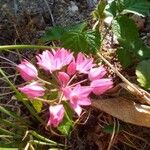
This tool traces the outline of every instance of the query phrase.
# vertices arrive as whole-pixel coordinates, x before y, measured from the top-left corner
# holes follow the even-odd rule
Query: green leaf
[[[72,128],[72,123],[68,120],[65,118],[64,117],[64,121],[59,125],[57,129],[64,135],[68,136],[70,132],[71,126]]]
[[[139,36],[138,31],[134,22],[134,21],[125,16],[120,16],[122,17],[119,17],[115,20],[112,23],[112,30],[113,32],[117,37],[120,44],[121,48],[118,48],[117,53],[118,58],[121,63],[125,69],[127,67],[132,64],[132,57],[136,57],[135,56],[139,47],[136,46],[136,41],[140,40],[139,39]]]
[[[134,51],[138,59],[139,58],[141,60],[150,59],[150,47],[146,46],[143,41],[139,38],[140,39],[137,39],[134,43],[133,51]]]
[[[120,1],[120,5],[122,6],[122,10],[121,14],[122,14],[132,13],[140,16],[145,16],[148,12],[150,8],[150,2],[147,0],[117,0]]]
[[[150,90],[150,60],[147,60],[140,62],[137,67],[136,70],[137,80],[140,84],[141,86],[148,90]]]
[[[135,14],[140,16],[144,16],[147,15],[148,12],[150,8],[150,2],[147,0],[114,0],[106,6],[105,12],[107,16],[114,16],[114,17],[130,13]]]
[[[117,37],[123,41],[127,41],[128,42],[132,45],[133,41],[136,41],[134,40],[139,38],[139,36],[138,31],[136,26],[133,20],[129,18],[126,16],[123,16],[119,17],[115,20],[112,23],[112,30]]]
[[[133,20],[132,20],[126,16],[122,16],[113,21],[112,25],[112,29],[113,33],[117,36],[119,42],[122,50],[118,49],[117,52],[118,58],[121,63],[123,66],[124,67],[128,67],[132,62],[131,60],[136,58],[140,60],[149,59],[150,57],[150,48],[146,46],[140,38],[139,35],[138,31],[135,24]]]
[[[63,47],[71,49],[78,52],[81,51],[88,53],[95,53],[98,48],[99,48],[100,44],[100,34],[96,31],[89,30],[87,31],[77,31],[67,32],[66,35],[65,33],[61,39],[62,44],[63,42]]]
[[[106,6],[106,2],[103,0],[99,1],[99,2],[97,6],[93,12],[93,14],[94,18],[99,19],[103,19],[105,15],[104,12]]]
[[[11,82],[2,69],[0,69],[0,74],[4,77],[6,81],[10,86],[12,89],[16,94],[16,96],[17,100],[21,101],[28,109],[32,115],[32,118],[34,116],[39,122],[43,122],[43,120],[37,115],[35,111],[28,103],[29,102],[24,101],[22,94],[20,94],[20,93],[12,82]]]
[[[39,140],[41,140],[52,145],[63,146],[64,146],[64,145],[51,140],[41,135],[36,132],[31,130],[31,131],[28,132],[30,133]]]
[[[126,49],[121,48],[117,50],[117,55],[119,60],[124,68],[125,68],[131,65],[132,63],[131,55],[130,54]]]
[[[68,136],[73,125],[72,121],[73,113],[73,112],[68,103],[64,102],[64,105],[63,103],[65,110],[65,115],[63,121],[58,127],[57,129],[63,134],[67,136],[67,134]]]
[[[71,49],[78,52],[81,51],[89,53],[95,53],[98,48],[99,48],[100,44],[100,39],[101,41],[100,35],[98,31],[89,30],[85,29],[87,28],[87,24],[85,22],[78,24],[69,26],[61,27],[54,27],[49,29],[41,39],[44,41],[52,41],[54,40],[61,41],[63,47],[70,49]],[[101,9],[101,12],[105,9],[103,8],[98,8]]]
[[[44,104],[40,101],[36,100],[32,100],[31,102],[33,106],[38,113],[40,113],[43,105]]]
[[[44,41],[44,42],[56,40],[60,40],[60,39],[62,35],[65,31],[64,27],[56,26],[55,27],[51,27],[51,28],[47,30],[40,40]]]
[[[116,17],[117,13],[117,2],[115,0],[110,3],[111,4],[106,5],[104,13],[107,15],[105,16],[111,16]]]
[[[48,29],[45,33],[40,40],[44,42],[52,41],[56,40],[57,41],[61,39],[64,33],[72,31],[81,31],[85,29],[87,25],[84,21],[83,23],[73,25],[65,26],[55,26]]]

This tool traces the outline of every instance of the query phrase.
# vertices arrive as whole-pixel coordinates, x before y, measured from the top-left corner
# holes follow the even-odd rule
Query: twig
[[[112,145],[113,145],[115,135],[116,129],[116,121],[114,117],[114,123],[112,135],[108,146],[107,150],[110,150]]]
[[[47,7],[51,18],[52,24],[54,27],[55,23],[54,19],[52,13],[52,12],[47,1],[48,0],[44,0],[45,3]]]
[[[129,81],[114,67],[108,62],[110,61],[108,61],[99,53],[96,54],[111,68],[114,72],[115,73],[121,78],[123,82],[124,82],[132,88],[137,94],[137,96],[140,96],[146,103],[150,104],[150,100],[149,96],[146,96],[149,94],[145,94],[144,90],[142,91]]]

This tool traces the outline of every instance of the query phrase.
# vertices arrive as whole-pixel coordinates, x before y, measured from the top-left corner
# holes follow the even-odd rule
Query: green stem
[[[0,50],[11,49],[51,49],[52,47],[53,46],[49,46],[37,45],[3,45],[5,46],[0,46]],[[53,47],[53,48],[54,48],[55,47]]]
[[[14,91],[16,94],[17,100],[21,101],[28,109],[33,116],[40,122],[43,123],[44,121],[38,116],[36,112],[33,108],[34,107],[31,107],[29,103],[25,101],[24,101],[22,96],[16,88],[14,84],[11,82],[3,71],[4,70],[0,69],[0,73],[5,79],[10,86]]]

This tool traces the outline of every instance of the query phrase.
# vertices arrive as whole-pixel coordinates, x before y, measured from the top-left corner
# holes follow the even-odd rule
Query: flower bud
[[[108,89],[112,88],[113,84],[112,79],[98,79],[100,80],[95,80],[91,82],[91,85],[90,85],[93,90],[91,91],[96,95],[100,95],[107,91]]]
[[[30,98],[34,98],[42,96],[44,96],[45,90],[42,86],[42,85],[37,82],[32,82],[34,83],[31,83],[25,86],[19,88],[19,90]]]
[[[21,63],[21,64],[18,65],[17,68],[20,73],[21,77],[26,81],[30,81],[37,78],[38,74],[38,72],[34,65],[33,65],[29,62],[27,60],[23,60]]]
[[[57,127],[62,121],[64,116],[64,112],[65,112],[64,108],[62,104],[59,105],[51,106],[50,105],[49,110],[50,115],[49,118],[47,126],[48,125],[53,126],[53,127]]]

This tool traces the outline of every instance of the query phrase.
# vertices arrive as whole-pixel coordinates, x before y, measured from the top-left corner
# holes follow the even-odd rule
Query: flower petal
[[[62,104],[59,105],[51,106],[49,108],[50,115],[49,118],[47,125],[54,126],[52,127],[57,127],[62,121],[64,116],[64,112],[65,112],[64,108]]]
[[[59,72],[57,78],[58,76],[58,79],[62,86],[66,86],[68,82],[70,79],[70,77],[67,73],[63,72]]]
[[[94,90],[92,90],[94,94],[98,95],[102,94],[108,90],[108,89],[112,88],[113,84],[112,79],[98,79],[100,80],[95,80],[91,82],[91,88]]]
[[[38,74],[38,72],[34,65],[31,64],[31,63],[24,59],[21,63],[21,65],[20,63],[17,67],[18,72],[19,71],[22,78],[26,81],[30,81],[37,78]]]
[[[95,80],[100,79],[106,74],[106,69],[105,68],[101,66],[102,67],[94,68],[93,68],[89,71],[88,76],[89,80],[91,81]]]

